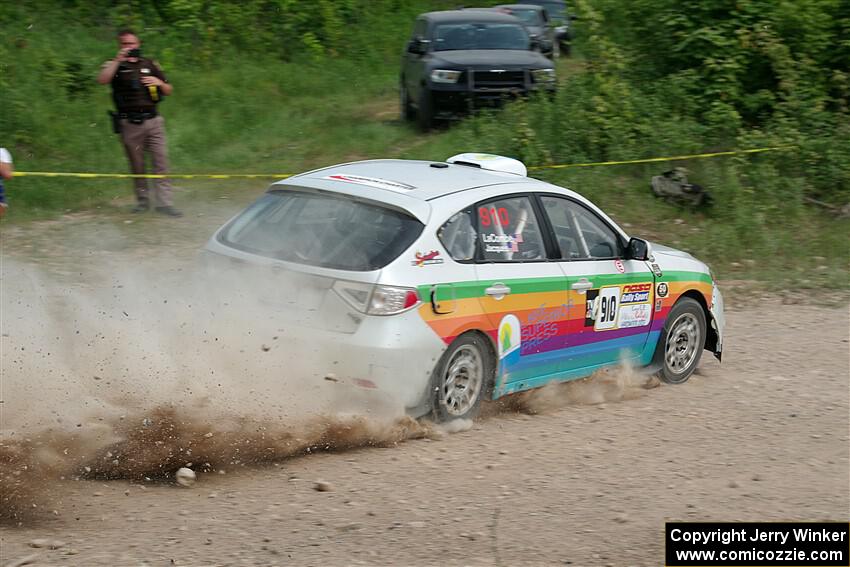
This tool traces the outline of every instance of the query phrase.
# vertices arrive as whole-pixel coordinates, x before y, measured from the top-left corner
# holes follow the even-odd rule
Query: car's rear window
[[[547,2],[544,0],[537,0],[539,1],[528,2],[530,3],[543,6],[546,10],[550,18],[559,22],[563,22],[566,18],[566,7],[564,3],[556,2]]]
[[[218,237],[223,243],[244,251],[272,258],[314,266],[355,271],[368,271],[382,268],[395,259],[418,238],[424,227],[417,219],[393,209],[344,197],[295,191],[273,191],[263,196],[230,222]]]
[[[542,19],[540,16],[538,11],[533,9],[521,9],[511,8],[508,13],[516,17],[527,25],[534,26],[540,26],[542,23]]]

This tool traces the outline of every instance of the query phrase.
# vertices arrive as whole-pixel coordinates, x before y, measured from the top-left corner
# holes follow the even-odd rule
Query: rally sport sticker
[[[653,300],[652,295],[653,285],[650,281],[641,283],[602,287],[598,290],[589,290],[586,297],[587,303],[585,326],[593,326],[595,331],[601,331],[639,327],[649,325],[653,310]]]

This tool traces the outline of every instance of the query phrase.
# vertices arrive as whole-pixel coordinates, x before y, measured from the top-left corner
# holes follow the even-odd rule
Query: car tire
[[[435,368],[432,377],[432,417],[437,422],[444,422],[459,419],[473,419],[478,415],[483,399],[492,394],[495,366],[492,350],[483,336],[472,333],[461,336],[448,347]]]
[[[417,112],[417,121],[421,130],[426,132],[432,128],[434,123],[433,94],[423,86],[420,91],[417,101],[418,105]]]
[[[669,384],[680,384],[686,382],[698,366],[705,344],[707,329],[705,313],[701,305],[695,299],[684,297],[677,301],[669,313],[661,334],[656,350],[655,359],[656,364],[660,364],[660,369],[657,374],[660,380]]]
[[[565,57],[569,57],[571,54],[571,44],[569,43],[562,43],[560,47],[560,51],[561,55]]]
[[[415,112],[409,100],[409,92],[404,82],[403,77],[400,86],[400,101],[401,117],[403,121],[412,121],[415,117]]]

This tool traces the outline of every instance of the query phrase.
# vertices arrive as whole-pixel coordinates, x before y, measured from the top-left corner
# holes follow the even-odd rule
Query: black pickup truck
[[[416,19],[412,35],[403,56],[400,80],[400,97],[403,117],[408,120],[416,119],[420,127],[426,131],[432,126],[435,119],[450,118],[483,106],[498,106],[506,98],[539,90],[553,91],[557,83],[553,63],[537,51],[537,47],[520,20],[510,15],[490,10],[456,10],[424,13]]]

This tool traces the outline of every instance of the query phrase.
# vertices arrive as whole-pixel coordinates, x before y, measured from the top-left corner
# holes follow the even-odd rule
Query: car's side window
[[[523,196],[478,203],[475,210],[482,260],[486,262],[503,262],[507,261],[518,262],[540,260],[545,259],[546,253],[541,231],[529,197]]]
[[[453,259],[460,262],[473,260],[475,256],[476,244],[476,232],[474,226],[472,215],[472,209],[468,209],[457,213],[450,218],[438,231],[437,235],[443,245]]]
[[[623,246],[615,231],[594,213],[578,203],[564,198],[548,196],[541,196],[541,201],[552,226],[562,259],[604,259],[622,257],[623,253]]]

